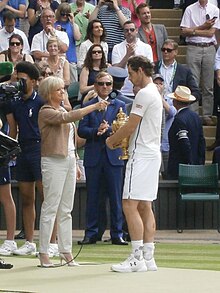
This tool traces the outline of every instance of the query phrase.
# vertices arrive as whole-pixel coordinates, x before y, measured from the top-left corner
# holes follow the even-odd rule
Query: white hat
[[[182,86],[177,86],[177,87],[174,93],[171,93],[167,95],[169,97],[176,100],[185,103],[183,102],[188,103],[196,100],[196,99],[192,94],[191,96],[191,91],[188,87]]]

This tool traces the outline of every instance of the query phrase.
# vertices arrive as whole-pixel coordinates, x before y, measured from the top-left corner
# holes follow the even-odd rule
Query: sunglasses
[[[135,31],[135,28],[127,28],[129,29],[124,29],[124,32],[127,33],[130,31],[133,32]]]
[[[8,45],[12,46],[16,46],[14,45],[19,46],[22,44],[19,42],[10,42],[11,43]]]
[[[102,86],[106,85],[107,86],[111,86],[112,84],[112,82],[98,82],[96,83],[100,86]]]
[[[169,53],[170,53],[176,49],[165,48],[161,48],[162,53],[163,52],[167,52],[166,51]]]
[[[100,50],[93,50],[95,51],[91,51],[93,52],[91,53],[95,55],[96,53],[101,54],[102,54],[102,51]]]
[[[53,74],[53,72],[44,72],[46,71],[42,72],[42,76],[45,76],[43,77],[48,76],[52,76]]]
[[[60,15],[64,17],[65,16],[69,17],[70,15],[70,13],[60,13]]]

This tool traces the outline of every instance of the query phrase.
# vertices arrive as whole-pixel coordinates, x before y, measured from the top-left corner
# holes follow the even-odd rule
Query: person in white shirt
[[[215,5],[208,3],[208,0],[200,0],[195,3],[187,7],[184,13],[180,26],[182,31],[182,35],[186,37],[187,49],[186,61],[190,67],[195,78],[198,84],[201,84],[202,90],[202,99],[203,121],[203,125],[213,125],[212,117],[213,111],[213,95],[214,73],[214,69],[213,71],[216,50],[215,49],[216,40],[215,35],[216,30],[220,28],[219,15],[219,9]]]
[[[55,19],[55,15],[53,11],[49,8],[45,8],[42,12],[41,17],[41,21],[43,26],[43,30],[39,33],[35,35],[32,42],[31,51],[35,59],[35,60],[39,61],[43,58],[45,57],[49,57],[49,54],[46,47],[48,41],[50,37],[55,36],[59,39],[60,47],[60,54],[64,53],[68,50],[69,44],[69,39],[67,33],[63,31],[56,30],[54,27]]]
[[[9,38],[14,34],[18,34],[22,37],[23,41],[23,53],[26,54],[30,54],[30,49],[28,41],[26,36],[24,32],[16,28],[15,27],[16,21],[16,17],[12,12],[8,11],[6,13],[5,11],[3,18],[4,22],[4,26],[0,31],[0,52],[7,50],[9,46]],[[0,26],[1,28],[1,23]]]
[[[122,42],[118,44],[113,47],[112,56],[112,65],[127,69],[127,62],[130,57],[136,55],[141,55],[147,57],[152,63],[153,61],[153,55],[152,50],[150,45],[143,42],[138,38],[137,39],[138,30],[134,22],[129,20],[124,23],[123,28],[125,36],[125,40]],[[121,93],[126,96],[130,97],[134,97],[133,90],[133,86],[131,82],[127,77],[124,84],[124,85],[121,90]]]

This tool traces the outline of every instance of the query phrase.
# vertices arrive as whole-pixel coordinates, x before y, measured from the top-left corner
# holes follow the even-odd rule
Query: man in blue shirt
[[[3,25],[3,13],[8,10],[12,12],[16,15],[17,18],[16,23],[16,28],[19,28],[19,18],[23,18],[25,17],[26,7],[26,0],[0,0],[0,20],[2,23],[2,27]]]

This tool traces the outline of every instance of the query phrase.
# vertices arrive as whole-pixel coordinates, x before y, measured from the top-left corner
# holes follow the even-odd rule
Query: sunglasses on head
[[[42,76],[45,76],[43,77],[48,76],[52,76],[53,74],[53,72],[49,72],[43,71],[42,74]]]
[[[135,31],[135,28],[127,28],[129,29],[124,29],[124,32],[127,33],[130,31],[133,32]]]
[[[19,46],[22,44],[19,42],[10,42],[11,43],[8,45],[12,46],[16,46],[14,45]]]
[[[92,51],[92,54],[97,54],[95,53],[101,54],[103,52],[100,50],[96,50]]]
[[[107,86],[111,86],[112,84],[112,82],[98,82],[96,83],[100,86],[102,86],[106,85]]]
[[[166,52],[170,53],[174,50],[176,49],[164,48],[160,49],[162,50],[160,51],[164,52],[168,51]]]
[[[64,17],[65,16],[69,17],[70,15],[70,13],[60,13],[60,15]]]

